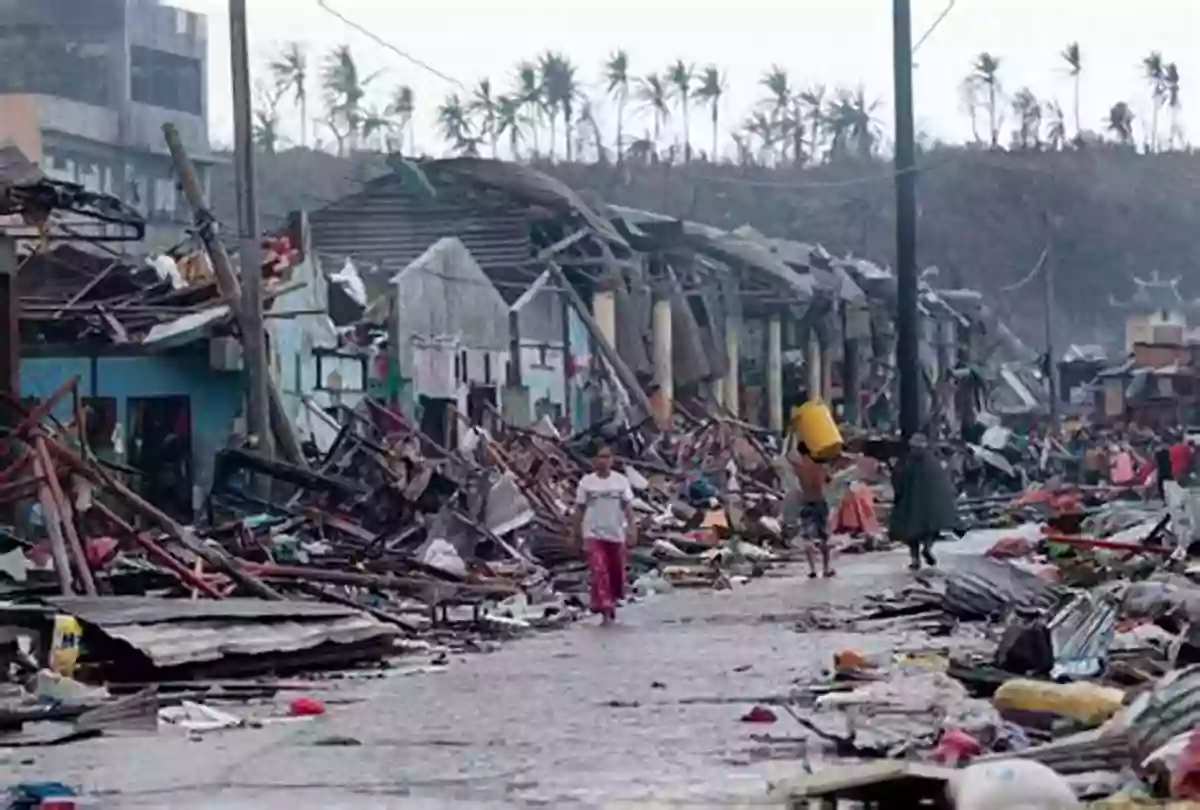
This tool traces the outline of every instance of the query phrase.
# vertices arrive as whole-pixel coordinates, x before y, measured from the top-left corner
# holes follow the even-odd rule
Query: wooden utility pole
[[[1053,231],[1049,214],[1043,214],[1043,220],[1046,228],[1047,238],[1043,271],[1044,313],[1044,337],[1045,343],[1047,384],[1049,396],[1049,413],[1052,419],[1056,421],[1059,411],[1057,369],[1053,330],[1053,322],[1055,306],[1053,247]]]
[[[233,270],[231,261],[217,231],[217,223],[209,209],[193,165],[184,147],[176,127],[170,122],[163,125],[164,136],[173,161],[180,185],[192,209],[195,228],[210,258],[220,292],[235,316],[244,339],[250,328],[242,307],[242,285]],[[307,464],[292,425],[284,409],[277,390],[268,378],[268,399],[274,436],[278,441],[283,455],[290,463],[305,467]],[[262,330],[261,315],[257,329]]]
[[[897,333],[897,365],[899,374],[900,426],[902,436],[908,437],[918,432],[920,424],[920,394],[922,381],[918,355],[918,280],[916,262],[915,154],[912,85],[911,0],[894,0],[895,162],[896,211]]]
[[[272,458],[274,444],[270,427],[268,390],[271,385],[263,324],[262,261],[255,184],[255,170],[246,19],[246,0],[229,0],[233,110],[234,117],[235,157],[242,292],[242,341],[247,385],[246,408],[247,434],[258,439],[256,451],[267,458]],[[267,479],[261,479],[264,486],[268,485]]]

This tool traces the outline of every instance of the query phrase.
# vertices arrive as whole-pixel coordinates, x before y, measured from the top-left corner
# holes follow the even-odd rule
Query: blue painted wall
[[[190,351],[137,356],[67,357],[26,357],[21,361],[20,382],[22,396],[46,397],[72,376],[80,376],[80,394],[91,397],[111,397],[117,399],[117,417],[129,441],[130,398],[156,396],[185,396],[189,397],[192,429],[193,484],[206,493],[211,484],[215,454],[227,444],[235,418],[241,410],[242,396],[241,376],[237,373],[216,371],[210,368],[206,352]],[[70,419],[70,399],[55,413],[60,418]]]

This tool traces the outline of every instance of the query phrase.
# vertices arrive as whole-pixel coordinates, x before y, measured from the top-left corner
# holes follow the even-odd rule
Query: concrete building
[[[188,214],[177,190],[161,130],[163,122],[173,121],[197,164],[202,183],[207,185],[211,152],[207,134],[207,18],[151,0],[0,0],[0,143],[11,140],[48,175],[120,197],[142,213],[149,223],[145,249],[171,241]]]

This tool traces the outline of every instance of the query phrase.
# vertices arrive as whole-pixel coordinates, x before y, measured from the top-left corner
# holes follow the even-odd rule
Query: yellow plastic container
[[[82,628],[78,620],[72,616],[59,614],[55,616],[52,635],[50,655],[50,669],[56,673],[68,677],[72,677],[75,670],[80,651],[80,641],[82,634]]]
[[[833,415],[828,407],[820,398],[813,399],[798,407],[792,409],[792,429],[797,438],[803,442],[812,456],[818,459],[827,459],[837,456],[842,450],[843,440]]]
[[[1015,679],[1006,682],[999,687],[993,697],[993,705],[1000,711],[1013,710],[1047,712],[1061,717],[1073,719],[1089,727],[1098,727],[1120,710],[1125,694],[1123,690],[1085,682],[1063,684],[1026,679]]]

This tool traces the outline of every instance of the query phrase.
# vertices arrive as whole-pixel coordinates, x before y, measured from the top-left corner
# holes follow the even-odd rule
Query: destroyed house
[[[211,337],[226,334],[228,310],[219,302],[214,282],[178,287],[146,265],[84,242],[65,242],[38,249],[24,246],[18,285],[21,301],[20,334],[21,338],[20,393],[26,403],[48,398],[66,382],[77,377],[88,424],[88,441],[99,456],[142,471],[133,484],[142,494],[179,518],[189,518],[212,479],[212,458],[225,444],[241,407],[242,381],[237,368],[225,366],[211,349]],[[74,420],[69,397],[54,414],[64,423]]]
[[[559,182],[527,167],[494,161],[455,159],[418,163],[396,161],[393,173],[366,184],[363,190],[310,213],[312,251],[330,267],[340,267],[348,258],[361,278],[373,320],[388,323],[390,351],[397,367],[391,397],[406,407],[448,402],[473,419],[487,406],[502,409],[520,424],[541,415],[570,418],[585,425],[583,386],[589,355],[586,333],[564,299],[543,277],[551,255],[586,293],[606,261],[628,260],[629,252],[616,231]],[[587,232],[547,255],[538,254],[582,229]],[[615,245],[618,255],[605,258],[597,240]]]

